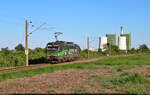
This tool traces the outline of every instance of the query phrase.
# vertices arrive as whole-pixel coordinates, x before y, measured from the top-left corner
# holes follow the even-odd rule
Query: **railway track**
[[[33,65],[25,66],[18,67],[6,69],[2,69],[1,68],[0,73],[10,72],[14,72],[17,71],[26,70],[33,69],[46,66],[55,65],[59,65],[70,64],[84,62],[89,62],[96,61],[101,59],[108,58],[107,56],[105,56],[101,57],[91,58],[85,59],[81,59],[74,61],[70,62],[66,62],[57,64],[45,64],[45,63]],[[131,56],[134,54],[130,55],[121,55],[111,56],[109,57],[113,57],[126,56]]]
[[[11,72],[16,71],[25,70],[37,68],[50,65],[51,64],[35,64],[37,65],[24,66],[17,67],[6,69],[2,69],[1,68],[0,73],[5,72]]]

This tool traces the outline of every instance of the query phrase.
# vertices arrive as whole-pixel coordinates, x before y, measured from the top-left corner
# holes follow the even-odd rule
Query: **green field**
[[[108,75],[100,76],[96,75],[92,76],[89,76],[90,83],[91,86],[102,87],[106,89],[111,89],[118,93],[150,93],[150,72],[149,74],[150,68],[150,54],[144,54],[140,55],[128,56],[124,56],[113,58],[107,58],[94,62],[78,63],[63,65],[53,65],[45,67],[29,70],[20,71],[16,72],[12,72],[0,74],[0,81],[4,81],[8,79],[11,79],[25,77],[31,77],[38,74],[47,73],[51,73],[55,71],[62,70],[74,69],[87,70],[106,70],[108,73]],[[98,84],[94,84],[94,82],[100,83]]]
[[[7,69],[12,68],[14,67],[0,67],[0,69]]]

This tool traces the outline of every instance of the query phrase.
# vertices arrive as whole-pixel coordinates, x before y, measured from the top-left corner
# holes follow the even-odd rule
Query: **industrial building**
[[[124,34],[123,28],[121,25],[121,32],[119,37],[118,38],[118,46],[120,50],[126,50],[124,51],[129,50],[131,49],[131,33],[127,34]],[[112,45],[117,45],[116,42],[116,34],[106,34],[106,37],[100,37],[99,40],[99,48],[103,51],[105,51],[104,45],[106,45],[108,43]]]
[[[124,34],[122,25],[121,27],[121,30],[120,37],[126,37],[126,50],[130,50],[131,48],[131,33],[127,34]]]
[[[119,35],[122,37],[126,37],[126,40],[127,50],[130,50],[131,48],[131,33],[127,34],[123,34]]]
[[[112,45],[116,45],[116,34],[106,34],[107,39],[107,43],[111,44]]]
[[[118,37],[118,46],[120,50],[127,50],[126,39],[126,37]]]
[[[105,51],[105,47],[104,47],[107,43],[107,37],[100,37],[99,40],[100,40],[100,44],[99,48],[103,51]]]

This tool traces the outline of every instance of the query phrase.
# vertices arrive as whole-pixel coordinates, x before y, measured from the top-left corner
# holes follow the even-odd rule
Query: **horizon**
[[[116,39],[118,44],[118,37],[120,33],[120,27],[123,26],[124,28],[124,33],[130,33],[131,31],[132,37],[132,48],[136,48],[140,45],[145,44],[150,48],[150,37],[149,39],[150,31],[149,27],[150,23],[150,13],[148,12],[150,8],[149,4],[150,2],[149,0],[123,0],[125,1],[119,0],[65,0],[59,1],[61,0],[54,0],[56,1],[48,0],[37,0],[39,1],[31,0],[12,0],[14,1],[4,0],[6,1],[1,1],[0,6],[1,11],[0,14],[0,24],[1,28],[0,29],[1,33],[0,42],[0,49],[7,47],[10,49],[12,49],[20,43],[25,47],[25,20],[31,20],[35,27],[31,27],[32,24],[29,25],[29,32],[33,31],[36,28],[44,22],[48,23],[37,31],[32,34],[29,38],[29,48],[32,49],[39,47],[44,48],[48,42],[55,41],[54,32],[62,32],[63,34],[58,37],[59,40],[68,41],[74,42],[74,43],[79,45],[84,50],[87,46],[87,40],[86,42],[88,36],[92,37],[96,41],[92,43],[96,43],[98,39],[95,38],[106,36],[104,35],[108,34],[112,34],[116,33],[117,37]],[[56,27],[56,29],[46,29],[49,27]],[[95,45],[98,46],[99,42]]]

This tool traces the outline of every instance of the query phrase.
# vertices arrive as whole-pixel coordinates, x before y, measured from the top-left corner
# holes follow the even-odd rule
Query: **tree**
[[[119,46],[108,44],[110,43],[108,43],[104,45],[105,52],[108,54],[112,53],[111,54],[111,55],[118,54],[120,51],[118,47]]]
[[[8,47],[4,47],[6,48],[1,48],[1,51],[8,51],[9,50]]]
[[[37,52],[44,52],[44,49],[40,48],[35,48],[34,51]]]
[[[119,52],[119,47],[115,45],[112,45],[111,48],[113,51],[118,52]]]
[[[24,51],[25,49],[22,44],[18,44],[15,48],[16,51]]]
[[[8,47],[4,48],[1,48],[1,51],[5,56],[11,53],[11,52],[8,48]]]
[[[144,45],[140,45],[139,48],[140,51],[145,52],[149,50],[149,49],[146,44],[142,44]]]
[[[132,50],[128,50],[128,53],[135,54],[133,53],[138,53],[138,51],[134,48],[130,49]]]
[[[102,52],[102,49],[100,48],[99,47],[98,52]]]

